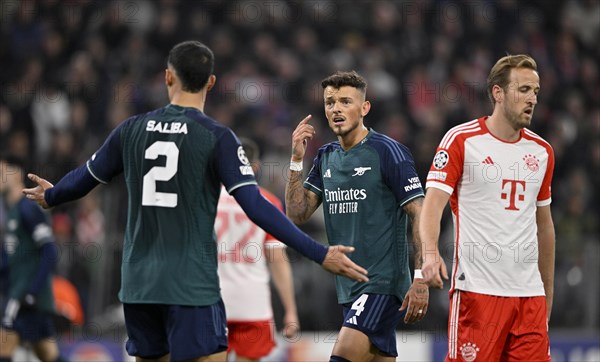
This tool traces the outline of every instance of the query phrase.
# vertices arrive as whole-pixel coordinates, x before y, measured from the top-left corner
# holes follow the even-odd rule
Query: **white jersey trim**
[[[440,182],[434,181],[427,181],[426,185],[426,189],[430,187],[431,187],[442,190],[443,191],[451,195],[453,195],[452,194],[454,190],[452,187]]]
[[[440,143],[440,148],[447,149],[453,141],[455,137],[458,133],[462,133],[462,131],[480,128],[479,125],[478,119],[459,125],[455,127],[448,131]]]
[[[268,249],[273,249],[286,248],[287,246],[287,245],[279,241],[275,240],[271,241],[270,239],[269,241],[265,242],[264,247]]]
[[[235,185],[226,191],[230,194],[235,190],[241,187],[251,185],[257,185],[257,183],[254,179],[253,181],[249,181],[243,182],[240,183]]]
[[[86,164],[86,167],[88,171],[92,176],[95,179],[99,182],[103,184],[107,184],[108,182],[105,181],[96,176],[94,173],[91,169],[89,159]]]
[[[467,133],[474,133],[480,131],[481,131],[481,127],[477,124],[476,126],[462,129],[452,135],[445,145],[441,145],[441,148],[446,149],[448,149],[452,144],[456,138],[457,137],[462,134]]]
[[[544,144],[545,145],[550,146],[550,144],[544,139],[535,133],[530,130],[525,128],[524,131],[527,135],[538,140]]]
[[[404,206],[405,205],[411,201],[415,199],[420,197],[424,197],[424,194],[422,193],[418,193],[420,194],[415,195],[412,197],[408,199],[402,203],[401,202],[400,206]]]
[[[456,291],[460,290],[464,291],[493,296],[504,297],[527,297],[546,296],[544,291],[535,292],[531,292],[528,290],[524,291],[522,290],[518,291],[510,290],[511,291],[493,289],[483,288],[479,286],[461,287],[459,288],[455,287]]]
[[[456,290],[453,294],[452,299],[452,308],[450,312],[449,333],[448,345],[449,357],[456,360],[457,356],[458,329],[458,325],[460,306],[460,291]]]
[[[540,207],[545,206],[547,206],[551,204],[552,199],[550,198],[549,198],[545,200],[541,200],[537,201],[536,206]]]
[[[311,183],[307,181],[303,182],[308,185],[309,185],[314,188],[320,192],[322,192],[322,190]]]

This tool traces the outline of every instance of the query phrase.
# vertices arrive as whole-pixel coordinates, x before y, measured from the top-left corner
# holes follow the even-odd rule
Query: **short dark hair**
[[[185,41],[174,46],[169,53],[168,60],[168,64],[172,66],[182,84],[182,90],[188,92],[197,93],[206,85],[209,78],[213,73],[214,63],[214,56],[212,50],[202,43],[198,41]]]
[[[2,161],[9,165],[18,167],[19,168],[24,171],[26,167],[25,161],[21,158],[9,153],[4,153],[0,154],[0,161]]]
[[[348,86],[353,87],[360,90],[365,94],[367,87],[367,81],[355,71],[353,70],[348,72],[338,71],[335,73],[322,80],[321,85],[323,89],[329,86],[338,89],[344,86]]]

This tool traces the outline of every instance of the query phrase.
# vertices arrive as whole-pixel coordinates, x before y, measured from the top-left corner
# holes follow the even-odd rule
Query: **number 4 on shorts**
[[[368,298],[368,294],[363,294],[357,299],[356,299],[351,308],[352,310],[356,310],[355,315],[356,316],[360,316],[360,315],[364,309],[364,305],[365,305]]]

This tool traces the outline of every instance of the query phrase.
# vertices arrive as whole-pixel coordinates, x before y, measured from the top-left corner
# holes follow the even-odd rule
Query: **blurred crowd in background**
[[[600,210],[600,0],[533,1],[497,0],[436,1],[432,0],[316,1],[125,0],[121,1],[59,0],[21,1],[5,0],[0,11],[0,151],[23,157],[31,170],[54,182],[89,158],[112,129],[129,116],[168,104],[164,80],[167,53],[178,41],[194,39],[205,43],[215,51],[217,84],[209,94],[205,112],[243,136],[252,138],[263,148],[262,169],[257,176],[261,184],[283,199],[293,128],[309,113],[318,135],[310,143],[305,169],[321,144],[334,140],[324,117],[320,80],[337,70],[356,70],[369,81],[367,96],[373,106],[364,124],[407,145],[412,151],[420,178],[424,180],[439,140],[451,126],[491,113],[492,107],[486,93],[486,76],[497,59],[506,54],[529,53],[537,62],[542,84],[531,128],[552,144],[556,158],[552,206],[557,236],[555,303],[550,327],[597,332],[600,328],[600,235],[598,225]],[[70,279],[80,292],[88,324],[107,319],[106,312],[118,305],[121,248],[126,212],[124,180],[117,180],[112,185],[99,187],[84,199],[51,210],[55,234],[61,251],[57,273]],[[341,308],[337,307],[332,277],[290,250],[302,329],[335,330],[341,321]],[[447,320],[447,290],[432,292],[428,318],[417,325],[405,328],[445,331]],[[452,224],[448,213],[445,218],[441,245],[450,267],[452,246]],[[315,216],[303,229],[326,243],[322,219]]]

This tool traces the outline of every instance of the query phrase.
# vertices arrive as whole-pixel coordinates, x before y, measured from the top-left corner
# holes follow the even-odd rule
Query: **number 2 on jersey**
[[[156,181],[169,181],[178,172],[178,164],[179,150],[174,142],[156,141],[145,150],[145,159],[155,160],[161,155],[166,156],[166,162],[164,166],[154,166],[143,176],[142,203],[143,206],[153,206],[173,208],[177,206],[179,196],[175,193],[156,192]]]

